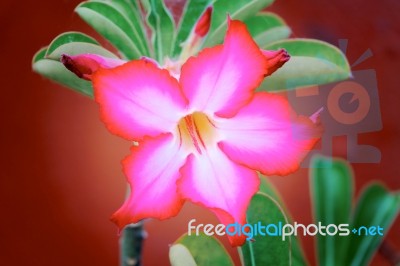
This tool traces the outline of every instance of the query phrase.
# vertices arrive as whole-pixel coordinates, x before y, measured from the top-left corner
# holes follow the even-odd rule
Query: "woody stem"
[[[146,234],[143,228],[143,221],[140,222],[135,224],[131,224],[125,227],[122,232],[120,239],[120,266],[142,266],[142,248],[144,239]]]
[[[120,250],[120,266],[142,266],[142,248],[144,240],[146,237],[146,233],[144,230],[144,221],[139,222],[134,224],[130,224],[125,227],[122,232],[120,238],[119,242]],[[127,187],[126,198],[128,198],[130,193],[130,189],[129,184]]]

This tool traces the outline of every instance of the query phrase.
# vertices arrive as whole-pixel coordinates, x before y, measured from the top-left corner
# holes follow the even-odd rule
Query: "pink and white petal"
[[[87,80],[91,80],[92,74],[101,68],[105,68],[107,69],[116,67],[123,64],[127,62],[127,61],[119,59],[109,58],[105,57],[95,54],[89,54],[69,55],[63,54],[61,57],[61,61],[65,67],[79,77]]]
[[[160,69],[149,60],[135,60],[115,68],[109,69],[101,69],[94,73],[92,80],[94,88],[95,100],[100,105],[101,117],[103,121],[111,132],[121,136],[129,140],[139,140],[145,136],[155,137],[161,133],[172,132],[176,129],[179,119],[183,116],[186,109],[186,100],[182,94],[177,80],[171,77],[167,70]]]
[[[186,163],[181,169],[182,177],[177,183],[179,191],[183,198],[210,209],[214,212],[223,224],[237,223],[242,224],[246,223],[246,211],[251,198],[257,191],[259,186],[259,181],[256,172],[245,167],[234,163],[217,147],[209,147],[206,152],[201,155],[197,154],[191,154]],[[245,237],[230,237],[231,244],[236,245],[240,245],[244,243]]]
[[[218,119],[214,121],[219,131],[222,139],[218,145],[230,159],[267,175],[286,175],[297,170],[301,161],[318,140],[322,132],[321,127],[305,117],[296,115],[291,108],[287,100],[281,96],[267,93],[257,93],[249,105],[243,108],[235,117],[228,119]]]
[[[184,93],[188,99],[191,111],[197,111],[206,113],[210,115],[216,113],[221,116],[227,117],[232,116],[243,106],[248,103],[255,89],[259,86],[268,70],[267,61],[258,47],[251,37],[245,25],[239,21],[230,21],[224,44],[211,48],[203,50],[197,57],[192,57],[183,65],[180,80]]]
[[[145,218],[167,219],[178,214],[184,202],[177,191],[176,181],[180,176],[179,170],[186,161],[187,155],[180,148],[179,137],[175,137],[171,134],[164,134],[154,138],[147,138],[137,146],[132,147],[131,154],[123,162],[124,172],[130,184],[131,190],[130,196],[120,209],[111,218],[118,226],[121,230],[126,224],[135,223]]]

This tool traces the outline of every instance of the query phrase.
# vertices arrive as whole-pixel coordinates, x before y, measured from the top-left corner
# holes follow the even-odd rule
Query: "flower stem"
[[[120,239],[120,266],[142,266],[142,256],[141,252],[142,252],[143,241],[146,237],[146,233],[143,228],[143,221],[135,224],[131,224],[125,227],[122,232]]]

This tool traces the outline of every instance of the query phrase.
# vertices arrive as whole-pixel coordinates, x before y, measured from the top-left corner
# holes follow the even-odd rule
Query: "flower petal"
[[[276,51],[272,50],[261,50],[261,51],[267,60],[268,64],[268,71],[265,75],[265,76],[269,76],[285,64],[290,58],[290,56],[285,49],[281,49]]]
[[[181,170],[182,178],[177,181],[178,190],[182,195],[182,197],[212,210],[224,225],[237,222],[240,224],[246,223],[246,211],[251,198],[258,191],[259,181],[256,172],[246,168],[231,161],[217,146],[209,147],[206,154],[194,154],[190,155],[186,163]],[[243,244],[246,237],[239,237],[230,237],[231,244],[235,246]]]
[[[79,77],[87,80],[91,80],[92,74],[101,68],[114,68],[127,62],[120,59],[109,58],[101,56],[94,54],[81,54],[72,56],[64,54],[61,57],[61,61],[67,69],[74,73]]]
[[[235,117],[228,119],[220,119],[216,120],[216,126],[224,139],[217,145],[226,153],[229,158],[238,163],[259,171],[267,175],[285,175],[297,170],[301,161],[309,150],[311,149],[321,135],[321,128],[306,117],[298,116],[292,111],[287,100],[279,95],[264,93],[257,93],[251,103],[242,109]]]
[[[210,114],[218,113],[221,116],[232,116],[243,106],[249,101],[252,96],[253,91],[259,86],[268,70],[267,60],[251,37],[244,24],[239,21],[230,21],[226,37],[223,45],[203,50],[197,57],[192,57],[183,65],[180,80],[184,92],[189,101],[191,111],[198,111]]]
[[[180,177],[179,169],[185,162],[187,155],[180,149],[179,138],[175,138],[172,134],[163,134],[154,139],[147,138],[137,146],[132,148],[132,153],[123,162],[124,172],[127,177],[131,187],[131,192],[129,198],[117,212],[111,218],[121,229],[126,225],[130,223],[135,223],[142,219],[147,218],[165,219],[175,216],[180,210],[184,202],[177,192],[176,180]]]
[[[176,129],[178,122],[186,108],[186,101],[182,94],[177,80],[171,77],[167,70],[163,70],[159,68],[149,60],[136,60],[112,69],[101,69],[94,74],[92,79],[94,87],[95,97],[101,109],[101,116],[103,121],[111,132],[130,140],[137,140],[142,138],[147,135],[154,137],[161,133],[172,132]]]

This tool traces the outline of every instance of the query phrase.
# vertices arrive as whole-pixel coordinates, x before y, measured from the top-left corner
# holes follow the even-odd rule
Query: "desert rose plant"
[[[336,47],[320,41],[307,39],[288,39],[291,33],[290,29],[278,15],[264,11],[272,0],[235,1],[223,0],[188,0],[182,4],[182,14],[173,16],[166,1],[158,0],[92,0],[80,4],[76,9],[77,14],[106,39],[113,47],[112,51],[106,49],[90,36],[79,32],[67,32],[56,37],[50,45],[40,50],[33,58],[34,71],[69,88],[88,96],[97,102],[101,119],[110,132],[132,142],[131,154],[122,160],[124,173],[128,179],[130,192],[122,206],[111,218],[122,232],[121,265],[141,265],[142,221],[147,218],[166,219],[177,215],[186,200],[210,209],[223,225],[252,223],[291,222],[282,202],[264,176],[289,174],[297,170],[301,162],[321,136],[323,128],[319,120],[320,109],[309,117],[298,115],[292,109],[286,98],[273,92],[348,79],[351,74],[346,58]],[[276,265],[307,264],[296,237],[292,237],[286,242],[269,237],[254,237],[250,243],[244,234],[228,236],[232,246],[238,246],[243,265]],[[217,239],[203,235],[195,237],[184,235],[170,249],[171,265],[232,265],[232,261]],[[319,260],[321,264],[337,265],[344,262],[368,263],[382,238],[365,243],[358,239],[346,241],[328,236],[329,241],[318,237]],[[349,215],[328,221],[322,215],[326,210],[320,207],[323,201],[335,203],[338,199],[324,195],[324,175],[337,175],[332,182],[343,182],[348,187],[351,182],[351,175],[336,173],[337,169],[347,169],[345,163],[319,158],[314,160],[315,167],[322,163],[324,171],[313,172],[311,183],[318,222],[347,222]],[[381,187],[372,187],[365,193],[381,193],[380,199],[390,205],[382,222],[389,226],[398,212],[398,195],[391,194]],[[369,246],[365,254],[347,254],[342,248],[355,246],[350,241]],[[326,249],[327,242],[340,247],[331,254]],[[347,205],[351,203],[351,187],[348,191]]]

